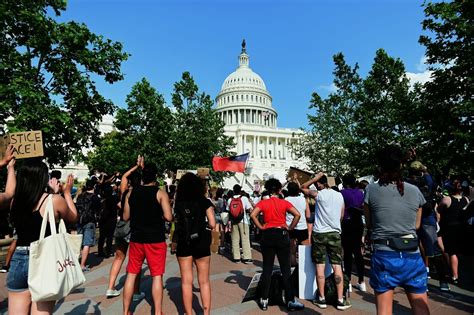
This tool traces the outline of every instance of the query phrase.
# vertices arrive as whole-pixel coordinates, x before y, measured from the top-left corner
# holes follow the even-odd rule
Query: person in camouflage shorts
[[[334,272],[334,280],[337,292],[337,297],[336,308],[339,310],[345,310],[351,307],[350,303],[344,296],[344,291],[342,267],[341,221],[344,213],[344,200],[342,194],[330,188],[328,184],[328,180],[326,175],[322,173],[318,173],[315,177],[302,185],[301,190],[308,196],[313,196],[316,200],[315,220],[313,226],[312,237],[312,259],[316,264],[316,278],[318,289],[313,303],[322,309],[327,308],[327,303],[324,290],[325,286],[325,272],[326,256],[328,256]],[[308,188],[314,184],[318,190]]]
[[[311,254],[313,262],[317,264],[325,264],[327,260],[327,256],[329,256],[329,260],[331,264],[342,265],[342,252],[341,237],[339,232],[329,232],[327,233],[312,233],[312,250]]]

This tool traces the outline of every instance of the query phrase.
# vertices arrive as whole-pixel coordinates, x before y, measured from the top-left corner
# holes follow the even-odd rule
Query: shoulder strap
[[[45,199],[48,199],[45,209],[45,213],[44,213],[41,227],[39,239],[40,241],[44,239],[46,231],[46,227],[48,220],[49,222],[51,233],[51,235],[55,235],[57,234],[55,222],[53,205],[52,196],[50,193]]]
[[[39,211],[41,208],[46,199],[48,198],[50,194],[47,194],[47,196],[43,198],[43,199],[39,205],[36,211]]]

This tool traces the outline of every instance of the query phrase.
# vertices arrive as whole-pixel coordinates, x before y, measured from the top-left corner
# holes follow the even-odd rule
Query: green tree
[[[127,97],[127,108],[117,110],[115,125],[118,130],[103,137],[99,146],[88,155],[87,165],[92,169],[97,169],[109,172],[117,171],[123,171],[133,164],[138,154],[144,155],[146,161],[150,161],[156,164],[160,173],[182,169],[195,169],[199,167],[210,167],[212,156],[226,154],[233,144],[231,139],[224,135],[223,122],[219,120],[210,97],[204,93],[200,93],[198,87],[189,73],[185,72],[180,81],[175,83],[172,98],[174,110],[167,106],[162,95],[157,92],[145,78],[134,85],[131,92]]]
[[[66,8],[66,0],[27,1],[23,0],[3,0],[0,5],[0,133],[5,131],[42,130],[43,134],[47,159],[50,164],[64,165],[74,157],[82,155],[82,149],[96,144],[99,138],[98,124],[103,115],[112,113],[114,109],[113,103],[105,98],[97,91],[94,80],[101,77],[110,84],[124,78],[119,67],[129,56],[122,51],[122,44],[92,33],[84,24],[74,22],[58,23],[52,15],[59,16]]]
[[[188,71],[182,74],[182,79],[174,84],[174,92],[172,95],[172,103],[175,109],[174,120],[175,126],[172,138],[172,148],[170,154],[169,170],[184,169],[195,169],[198,167],[210,167],[213,156],[227,154],[234,144],[232,138],[224,135],[224,122],[218,118],[214,104],[210,96],[200,91],[193,78]]]
[[[337,91],[331,92],[325,100],[319,94],[315,92],[312,96],[310,108],[315,110],[315,115],[308,115],[309,124],[311,128],[300,140],[297,144],[295,149],[299,156],[304,156],[308,158],[310,168],[314,170],[323,170],[335,175],[339,175],[349,170],[353,157],[348,149],[354,140],[354,111],[359,103],[359,97],[357,96],[361,88],[362,80],[358,73],[358,64],[352,67],[347,64],[342,53],[338,53],[332,58],[335,64],[334,75],[334,85]]]
[[[127,105],[127,109],[118,109],[115,124],[118,130],[130,140],[130,146],[120,153],[127,155],[132,155],[132,163],[135,159],[139,153],[144,156],[146,161],[155,163],[159,171],[163,172],[169,168],[169,152],[171,148],[171,137],[174,126],[174,119],[171,110],[166,104],[163,96],[157,92],[144,77],[141,81],[135,84],[126,99]]]
[[[433,71],[432,80],[424,85],[424,102],[420,112],[423,117],[422,129],[424,146],[419,150],[429,159],[429,164],[445,172],[454,171],[473,175],[474,147],[474,135],[473,131],[474,111],[473,99],[474,59],[474,43],[473,39],[474,29],[474,5],[472,1],[460,0],[449,2],[432,3],[427,1],[424,5],[425,18],[422,24],[423,30],[428,31],[427,35],[420,36],[419,42],[426,47],[426,55],[429,69]]]
[[[375,163],[374,157],[377,150],[389,143],[396,143],[407,148],[416,146],[420,140],[420,136],[417,127],[421,121],[421,117],[418,117],[416,109],[419,103],[419,85],[411,89],[404,64],[399,58],[390,57],[383,49],[378,49],[370,71],[365,79],[358,94],[360,102],[354,113],[354,141],[348,146],[352,156],[351,168],[357,170],[362,174],[375,173]]]
[[[416,116],[419,100],[420,87],[410,88],[409,81],[405,74],[405,68],[401,60],[390,57],[383,49],[379,49],[376,53],[372,67],[366,78],[362,78],[358,73],[358,65],[351,67],[345,61],[344,56],[340,53],[334,56],[335,69],[333,73],[336,90],[323,100],[317,93],[313,93],[310,108],[315,109],[315,114],[308,117],[311,129],[297,148],[299,153],[310,160],[310,164],[314,170],[323,170],[335,175],[340,175],[349,170],[362,175],[375,172],[375,162],[373,158],[376,150],[388,143],[398,143],[406,147],[412,146],[418,141],[419,135],[417,130],[420,119]]]
[[[105,134],[100,140],[97,146],[87,156],[85,160],[90,170],[96,170],[110,174],[117,172],[123,172],[130,168],[136,161],[139,151],[136,145],[135,138],[123,132],[113,131],[112,132]]]

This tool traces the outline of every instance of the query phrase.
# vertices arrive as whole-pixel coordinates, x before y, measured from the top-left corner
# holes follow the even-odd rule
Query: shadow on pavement
[[[184,308],[182,298],[181,286],[177,287],[173,286],[178,280],[180,283],[181,279],[178,277],[174,277],[167,279],[164,287],[174,287],[171,289],[167,289],[166,291],[170,299],[176,307],[176,313],[180,314],[184,314]],[[200,301],[197,295],[193,293],[193,297],[192,306],[193,309],[196,314],[202,314],[203,310],[200,304]],[[199,288],[195,288],[193,284],[193,292],[200,292]]]

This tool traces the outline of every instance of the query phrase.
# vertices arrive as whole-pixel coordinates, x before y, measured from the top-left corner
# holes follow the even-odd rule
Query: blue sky
[[[383,48],[392,56],[401,58],[404,62],[408,72],[416,73],[425,71],[420,63],[425,50],[418,42],[423,16],[422,1],[410,0],[373,0],[369,1],[345,0],[338,1],[294,0],[199,0],[166,0],[70,0],[66,12],[60,17],[61,21],[73,20],[84,23],[94,32],[124,44],[124,50],[132,55],[123,65],[124,80],[110,86],[98,79],[97,85],[100,92],[119,106],[126,106],[125,98],[135,83],[145,76],[169,102],[174,82],[180,79],[182,72],[190,71],[201,89],[215,98],[226,76],[237,68],[241,40],[246,39],[251,68],[262,76],[273,98],[273,105],[278,112],[278,127],[306,127],[309,101],[314,91],[326,96],[331,89],[333,64],[332,57],[336,52],[343,52],[349,64],[360,63],[362,74],[368,73],[377,48]]]

